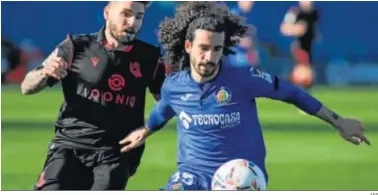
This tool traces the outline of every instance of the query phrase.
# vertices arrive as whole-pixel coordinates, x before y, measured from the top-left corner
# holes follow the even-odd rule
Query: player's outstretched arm
[[[29,95],[37,93],[41,91],[48,86],[55,84],[52,78],[59,80],[63,79],[67,74],[66,70],[68,66],[67,62],[58,56],[59,49],[58,48],[53,51],[45,61],[36,69],[29,72],[25,77],[21,85],[21,92],[25,95]]]
[[[281,80],[267,73],[262,72],[254,68],[251,68],[247,79],[250,81],[248,87],[249,91],[253,98],[258,97],[264,97],[292,104],[310,115],[313,115],[330,124],[337,129],[342,137],[346,140],[357,145],[363,142],[370,145],[369,140],[364,135],[363,127],[360,121],[354,119],[344,118],[327,108],[317,99],[298,87],[286,81]]]
[[[145,126],[136,130],[132,132],[119,142],[120,145],[122,145],[121,152],[125,152],[129,151],[134,148],[136,148],[143,144],[146,138],[159,130],[164,127],[169,120],[174,117],[175,113],[169,104],[169,100],[167,95],[165,91],[165,84],[164,84],[161,91],[161,98],[152,110]]]

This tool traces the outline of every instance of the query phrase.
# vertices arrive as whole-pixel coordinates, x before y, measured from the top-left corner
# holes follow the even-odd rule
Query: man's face
[[[122,43],[127,43],[134,40],[137,34],[141,27],[145,11],[145,7],[142,3],[138,2],[126,1],[118,1],[116,2],[112,2],[105,8],[104,13],[105,18],[107,26],[110,30],[111,35],[118,41]]]
[[[301,9],[301,10],[305,11],[309,11],[311,10],[313,6],[313,2],[309,1],[299,1],[299,5]]]
[[[225,38],[225,33],[223,32],[218,33],[200,29],[197,29],[194,33],[194,38],[192,42],[186,40],[185,44],[185,48],[190,57],[191,69],[195,71],[202,77],[209,77],[213,75],[216,71],[219,66],[221,59],[223,55],[223,51]]]

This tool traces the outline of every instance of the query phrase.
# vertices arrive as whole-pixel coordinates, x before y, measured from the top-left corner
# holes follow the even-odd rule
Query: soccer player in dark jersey
[[[295,105],[310,115],[317,117],[334,126],[343,138],[355,144],[359,144],[363,141],[370,144],[364,135],[362,124],[358,120],[345,118],[328,109],[319,101],[298,87],[276,77],[252,67],[225,66],[222,62],[221,57],[232,53],[231,49],[235,44],[232,37],[244,35],[246,27],[239,16],[231,14],[224,6],[220,6],[215,2],[204,2],[196,1],[185,3],[177,10],[174,18],[167,18],[160,27],[159,39],[166,50],[168,63],[173,64],[180,64],[183,70],[172,74],[166,78],[161,91],[162,98],[151,112],[145,127],[134,131],[120,143],[125,145],[121,151],[127,151],[142,144],[147,137],[160,129],[174,116],[178,117],[177,131],[178,135],[178,170],[173,175],[164,189],[169,190],[179,189],[186,190],[210,190],[212,177],[217,169],[223,164],[231,160],[240,158],[252,161],[264,171],[267,181],[267,173],[265,165],[265,145],[262,132],[257,113],[256,98],[263,97],[281,101]]]
[[[292,8],[286,13],[285,18],[281,26],[281,33],[285,36],[295,37],[295,40],[292,45],[292,55],[295,62],[295,68],[298,68],[299,66],[303,66],[313,72],[312,55],[312,48],[314,40],[316,36],[316,26],[318,19],[318,13],[311,1],[299,1],[299,7]],[[313,78],[312,80],[313,75],[308,75],[312,78],[305,82],[295,83],[301,85],[305,89],[311,88]],[[293,79],[294,84],[296,79]]]
[[[145,93],[147,87],[157,100],[159,99],[161,86],[165,78],[165,67],[160,61],[160,48],[154,46],[137,39],[136,35],[141,26],[148,2],[136,1],[125,1],[123,2],[111,2],[104,8],[105,25],[98,33],[70,36],[56,47],[54,51],[43,63],[40,67],[28,73],[22,84],[22,93],[28,95],[38,93],[48,86],[52,86],[61,81],[64,99],[58,118],[55,124],[55,136],[48,148],[48,155],[43,169],[35,186],[36,190],[124,190],[129,178],[135,173],[144,150],[144,145],[124,154],[120,154],[120,145],[117,143],[133,130],[144,125]]]

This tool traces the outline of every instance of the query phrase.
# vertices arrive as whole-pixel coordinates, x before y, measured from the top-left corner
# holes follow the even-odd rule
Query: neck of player
[[[221,66],[218,66],[212,75],[207,77],[204,77],[197,73],[199,72],[192,70],[191,72],[191,76],[195,82],[196,81],[198,83],[205,83],[210,81],[214,79],[219,73],[220,68],[219,67]]]
[[[122,42],[121,44],[118,40],[117,42],[117,39],[113,37],[110,31],[110,28],[106,27],[105,30],[105,36],[106,40],[113,48],[117,48],[122,47]]]

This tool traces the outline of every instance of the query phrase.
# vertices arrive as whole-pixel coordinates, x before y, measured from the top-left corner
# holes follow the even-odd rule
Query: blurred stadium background
[[[300,114],[294,107],[281,103],[262,99],[258,101],[259,112],[267,146],[267,166],[270,176],[269,190],[378,190],[378,149],[376,141],[378,137],[378,55],[378,2],[315,2],[320,14],[320,21],[318,25],[318,36],[314,45],[314,63],[317,68],[313,94],[327,105],[343,115],[361,119],[365,125],[366,133],[374,145],[369,147],[364,145],[357,147],[343,141],[332,128],[314,118]],[[1,173],[3,190],[31,190],[44,163],[48,143],[53,136],[53,126],[62,98],[59,88],[50,89],[37,95],[26,97],[21,95],[19,85],[27,71],[39,64],[55,45],[62,41],[67,33],[87,33],[96,32],[103,24],[103,15],[102,10],[106,2],[1,2],[2,90],[2,108]],[[293,69],[293,63],[290,53],[290,45],[293,39],[281,35],[279,29],[284,15],[291,6],[295,6],[298,2],[256,2],[248,9],[243,9],[237,1],[225,3],[236,13],[242,14],[248,18],[248,23],[254,26],[250,39],[237,48],[238,54],[228,59],[240,65],[258,64],[265,70],[284,77]],[[129,183],[129,190],[156,190],[164,185],[175,168],[176,143],[174,121],[171,121],[165,129],[151,138],[138,173]],[[161,20],[166,16],[172,15],[177,2],[154,2],[147,12],[143,28],[139,35],[141,39],[154,44],[158,44],[156,37],[157,28]],[[146,115],[155,102],[149,98]]]

